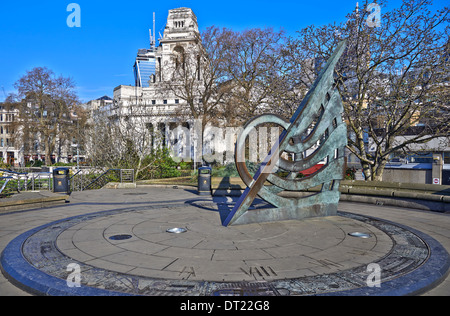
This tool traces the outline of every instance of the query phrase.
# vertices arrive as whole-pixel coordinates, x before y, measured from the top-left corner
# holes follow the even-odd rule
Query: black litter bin
[[[209,167],[200,167],[198,170],[198,194],[201,195],[211,195],[211,179],[212,169]]]
[[[69,169],[65,168],[57,168],[53,170],[53,188],[55,193],[65,193],[69,194],[70,193],[69,186]]]

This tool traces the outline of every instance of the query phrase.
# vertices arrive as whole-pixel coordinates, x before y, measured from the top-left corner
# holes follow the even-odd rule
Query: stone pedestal
[[[442,185],[442,181],[443,165],[444,165],[443,158],[442,154],[438,153],[434,153],[436,154],[433,154],[432,173],[432,184],[435,184]]]

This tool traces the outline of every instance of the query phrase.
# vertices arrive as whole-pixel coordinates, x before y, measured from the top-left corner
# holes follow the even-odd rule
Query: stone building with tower
[[[152,146],[162,143],[169,146],[176,142],[180,145],[183,139],[183,145],[178,147],[176,154],[182,155],[188,151],[193,159],[193,133],[187,133],[175,141],[169,132],[180,126],[185,130],[191,131],[194,127],[194,120],[185,117],[181,118],[177,111],[185,105],[185,100],[175,96],[173,91],[167,88],[165,81],[170,80],[172,72],[178,67],[183,67],[185,53],[202,45],[196,16],[190,8],[177,8],[169,11],[164,33],[158,41],[160,45],[156,46],[155,31],[151,37],[151,44],[149,49],[139,49],[134,66],[135,86],[121,85],[114,89],[113,104],[113,113],[117,121],[126,128],[143,129],[150,131],[148,135]],[[136,133],[144,134],[143,130]]]

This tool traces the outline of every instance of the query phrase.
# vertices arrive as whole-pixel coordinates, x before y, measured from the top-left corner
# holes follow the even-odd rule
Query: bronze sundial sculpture
[[[224,226],[305,218],[336,215],[338,202],[340,198],[339,185],[342,180],[345,166],[344,157],[344,150],[347,143],[347,131],[346,124],[342,119],[343,107],[341,97],[334,84],[334,69],[345,48],[346,42],[344,41],[339,44],[291,119],[287,121],[283,118],[274,114],[267,114],[256,117],[246,124],[236,143],[235,158],[237,169],[247,188],[223,223]],[[265,123],[277,124],[284,129],[279,138],[278,142],[273,146],[253,178],[250,174],[245,163],[245,142],[247,137],[254,128]],[[322,185],[320,192],[306,197],[288,197],[280,195],[283,191],[301,191],[318,186]],[[248,210],[257,195],[275,207],[255,210]],[[299,173],[316,165],[321,161],[325,161],[323,167],[310,176],[298,178]],[[283,152],[296,154],[294,161],[287,160],[280,156]],[[285,178],[272,172],[275,165],[282,171],[288,174]],[[303,152],[317,146],[311,155],[303,157]],[[314,126],[311,130],[311,124],[315,120]],[[266,181],[272,185],[265,185]]]

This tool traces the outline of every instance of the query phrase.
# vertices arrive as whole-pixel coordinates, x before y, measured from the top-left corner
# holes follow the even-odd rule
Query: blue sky
[[[156,12],[156,32],[163,32],[169,9],[184,7],[191,7],[197,16],[200,30],[210,26],[226,27],[238,30],[255,27],[266,27],[283,28],[290,34],[295,35],[295,31],[312,24],[319,25],[330,23],[334,21],[340,22],[345,19],[345,15],[354,9],[357,1],[349,0],[333,1],[255,0],[247,1],[241,0],[213,1],[186,0],[134,1],[77,0],[37,1],[24,0],[20,1],[2,1],[0,8],[0,86],[7,94],[14,91],[14,83],[29,70],[37,66],[47,67],[57,74],[73,78],[77,86],[77,93],[82,101],[88,101],[106,95],[112,96],[114,88],[121,84],[129,85],[134,82],[132,68],[137,50],[149,46],[149,28],[152,28],[153,12]],[[69,28],[65,22],[70,13],[65,10],[72,1],[80,5],[81,11],[81,28]],[[398,7],[401,0],[391,0],[389,7]],[[443,7],[446,1],[438,0],[434,2],[437,7]],[[0,101],[4,100],[4,93],[0,89]]]

